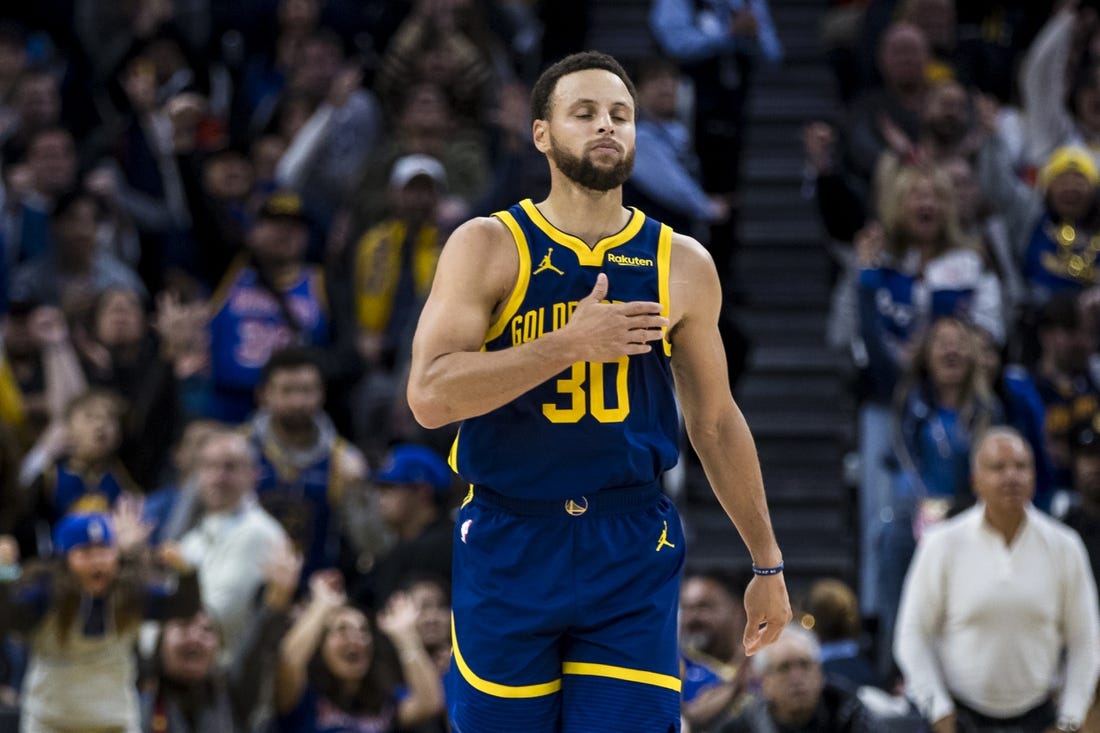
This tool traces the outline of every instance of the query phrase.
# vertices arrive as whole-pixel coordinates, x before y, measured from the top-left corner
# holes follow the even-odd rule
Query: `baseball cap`
[[[446,174],[442,164],[436,159],[430,156],[421,154],[411,154],[398,159],[393,165],[390,178],[390,187],[401,188],[408,184],[412,179],[418,176],[428,176],[440,187],[446,186]]]
[[[110,519],[106,514],[97,513],[87,514],[70,514],[61,519],[55,527],[53,541],[55,554],[64,555],[76,548],[91,544],[110,546],[114,544],[115,538]]]
[[[292,190],[281,189],[273,192],[264,200],[258,212],[259,218],[286,218],[304,221],[305,217],[303,202],[300,196]]]
[[[439,494],[449,492],[451,485],[451,470],[443,458],[429,448],[413,444],[402,444],[393,448],[377,471],[372,474],[371,479],[376,484],[399,485],[428,484]]]

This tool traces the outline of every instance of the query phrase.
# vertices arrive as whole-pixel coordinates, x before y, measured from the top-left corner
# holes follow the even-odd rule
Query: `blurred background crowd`
[[[625,201],[701,240],[715,257],[728,302],[720,323],[735,391],[753,351],[738,314],[753,299],[740,245],[752,193],[745,181],[746,117],[754,93],[785,60],[784,10],[815,19],[814,56],[830,86],[826,108],[798,113],[802,133],[781,143],[798,160],[800,201],[817,209],[827,259],[807,276],[832,288],[828,315],[815,337],[828,344],[852,410],[849,479],[853,572],[794,579],[797,624],[768,652],[746,661],[741,650],[743,574],[693,548],[682,595],[685,731],[917,731],[942,721],[940,697],[981,715],[1026,729],[1039,702],[1082,724],[1100,666],[1095,572],[1100,569],[1100,17],[1090,0],[562,0],[39,0],[0,10],[0,731],[73,731],[330,731],[435,733],[446,730],[451,514],[464,493],[444,462],[454,427],[427,432],[414,423],[403,396],[412,333],[447,234],[461,222],[548,192],[548,167],[530,142],[529,86],[546,65],[599,39],[632,34],[618,54],[638,85],[637,156]],[[896,628],[909,566],[925,533],[976,504],[976,439],[999,424],[1019,431],[1034,464],[1023,476],[1029,521],[1078,534],[1094,570],[1037,600],[1043,608],[1003,629],[988,619],[965,620],[994,645],[1034,633],[1057,657],[1084,646],[1096,659],[1006,678],[1025,707],[973,699],[954,674],[930,695],[922,667],[894,654],[896,636],[936,643],[933,631]],[[704,479],[690,450],[666,489],[680,499]],[[797,300],[807,268],[783,261],[782,296]],[[1005,674],[977,653],[970,680]],[[600,33],[599,22],[642,18]],[[762,453],[765,481],[780,464]]]

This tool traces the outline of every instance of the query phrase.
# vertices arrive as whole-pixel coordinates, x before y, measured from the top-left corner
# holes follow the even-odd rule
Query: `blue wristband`
[[[783,572],[785,563],[781,562],[778,566],[767,568],[763,568],[757,567],[754,563],[752,566],[752,570],[755,575],[762,576],[770,576],[777,575]]]

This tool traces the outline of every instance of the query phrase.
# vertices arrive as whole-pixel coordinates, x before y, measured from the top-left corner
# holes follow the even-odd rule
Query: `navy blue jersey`
[[[336,438],[330,450],[304,469],[297,468],[283,453],[282,449],[273,441],[263,441],[254,433],[251,438],[259,454],[259,476],[256,490],[260,503],[266,511],[279,521],[295,546],[304,556],[301,587],[305,589],[310,575],[315,571],[339,566],[340,546],[341,537],[338,513],[343,494],[343,483],[338,467],[341,454],[349,448],[343,438]]]
[[[500,408],[463,422],[452,452],[452,465],[465,481],[512,497],[538,499],[572,498],[577,492],[649,484],[677,461],[679,426],[670,363],[671,347],[667,339],[653,343],[653,351],[605,363],[579,362]],[[518,346],[565,325],[578,301],[590,293],[600,272],[608,276],[608,301],[652,301],[661,303],[662,315],[669,315],[669,268],[673,231],[635,209],[627,227],[589,247],[583,240],[555,229],[528,199],[496,215],[511,231],[519,254],[519,272],[516,285],[504,309],[487,334],[484,349],[492,351]]]

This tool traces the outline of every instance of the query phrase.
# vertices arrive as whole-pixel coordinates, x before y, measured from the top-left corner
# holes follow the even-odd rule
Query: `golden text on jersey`
[[[650,483],[676,462],[679,429],[670,364],[671,346],[666,340],[651,342],[652,351],[610,362],[579,362],[502,407],[462,423],[453,454],[456,469],[466,481],[509,496],[537,499],[567,498],[605,488],[625,487]],[[669,267],[672,231],[635,209],[627,227],[590,247],[580,239],[555,229],[527,199],[496,216],[509,228],[519,255],[519,273],[513,293],[485,339],[487,351],[516,347],[566,325],[579,301],[591,292],[600,271],[608,275],[608,301],[659,301],[664,316],[669,316]]]

